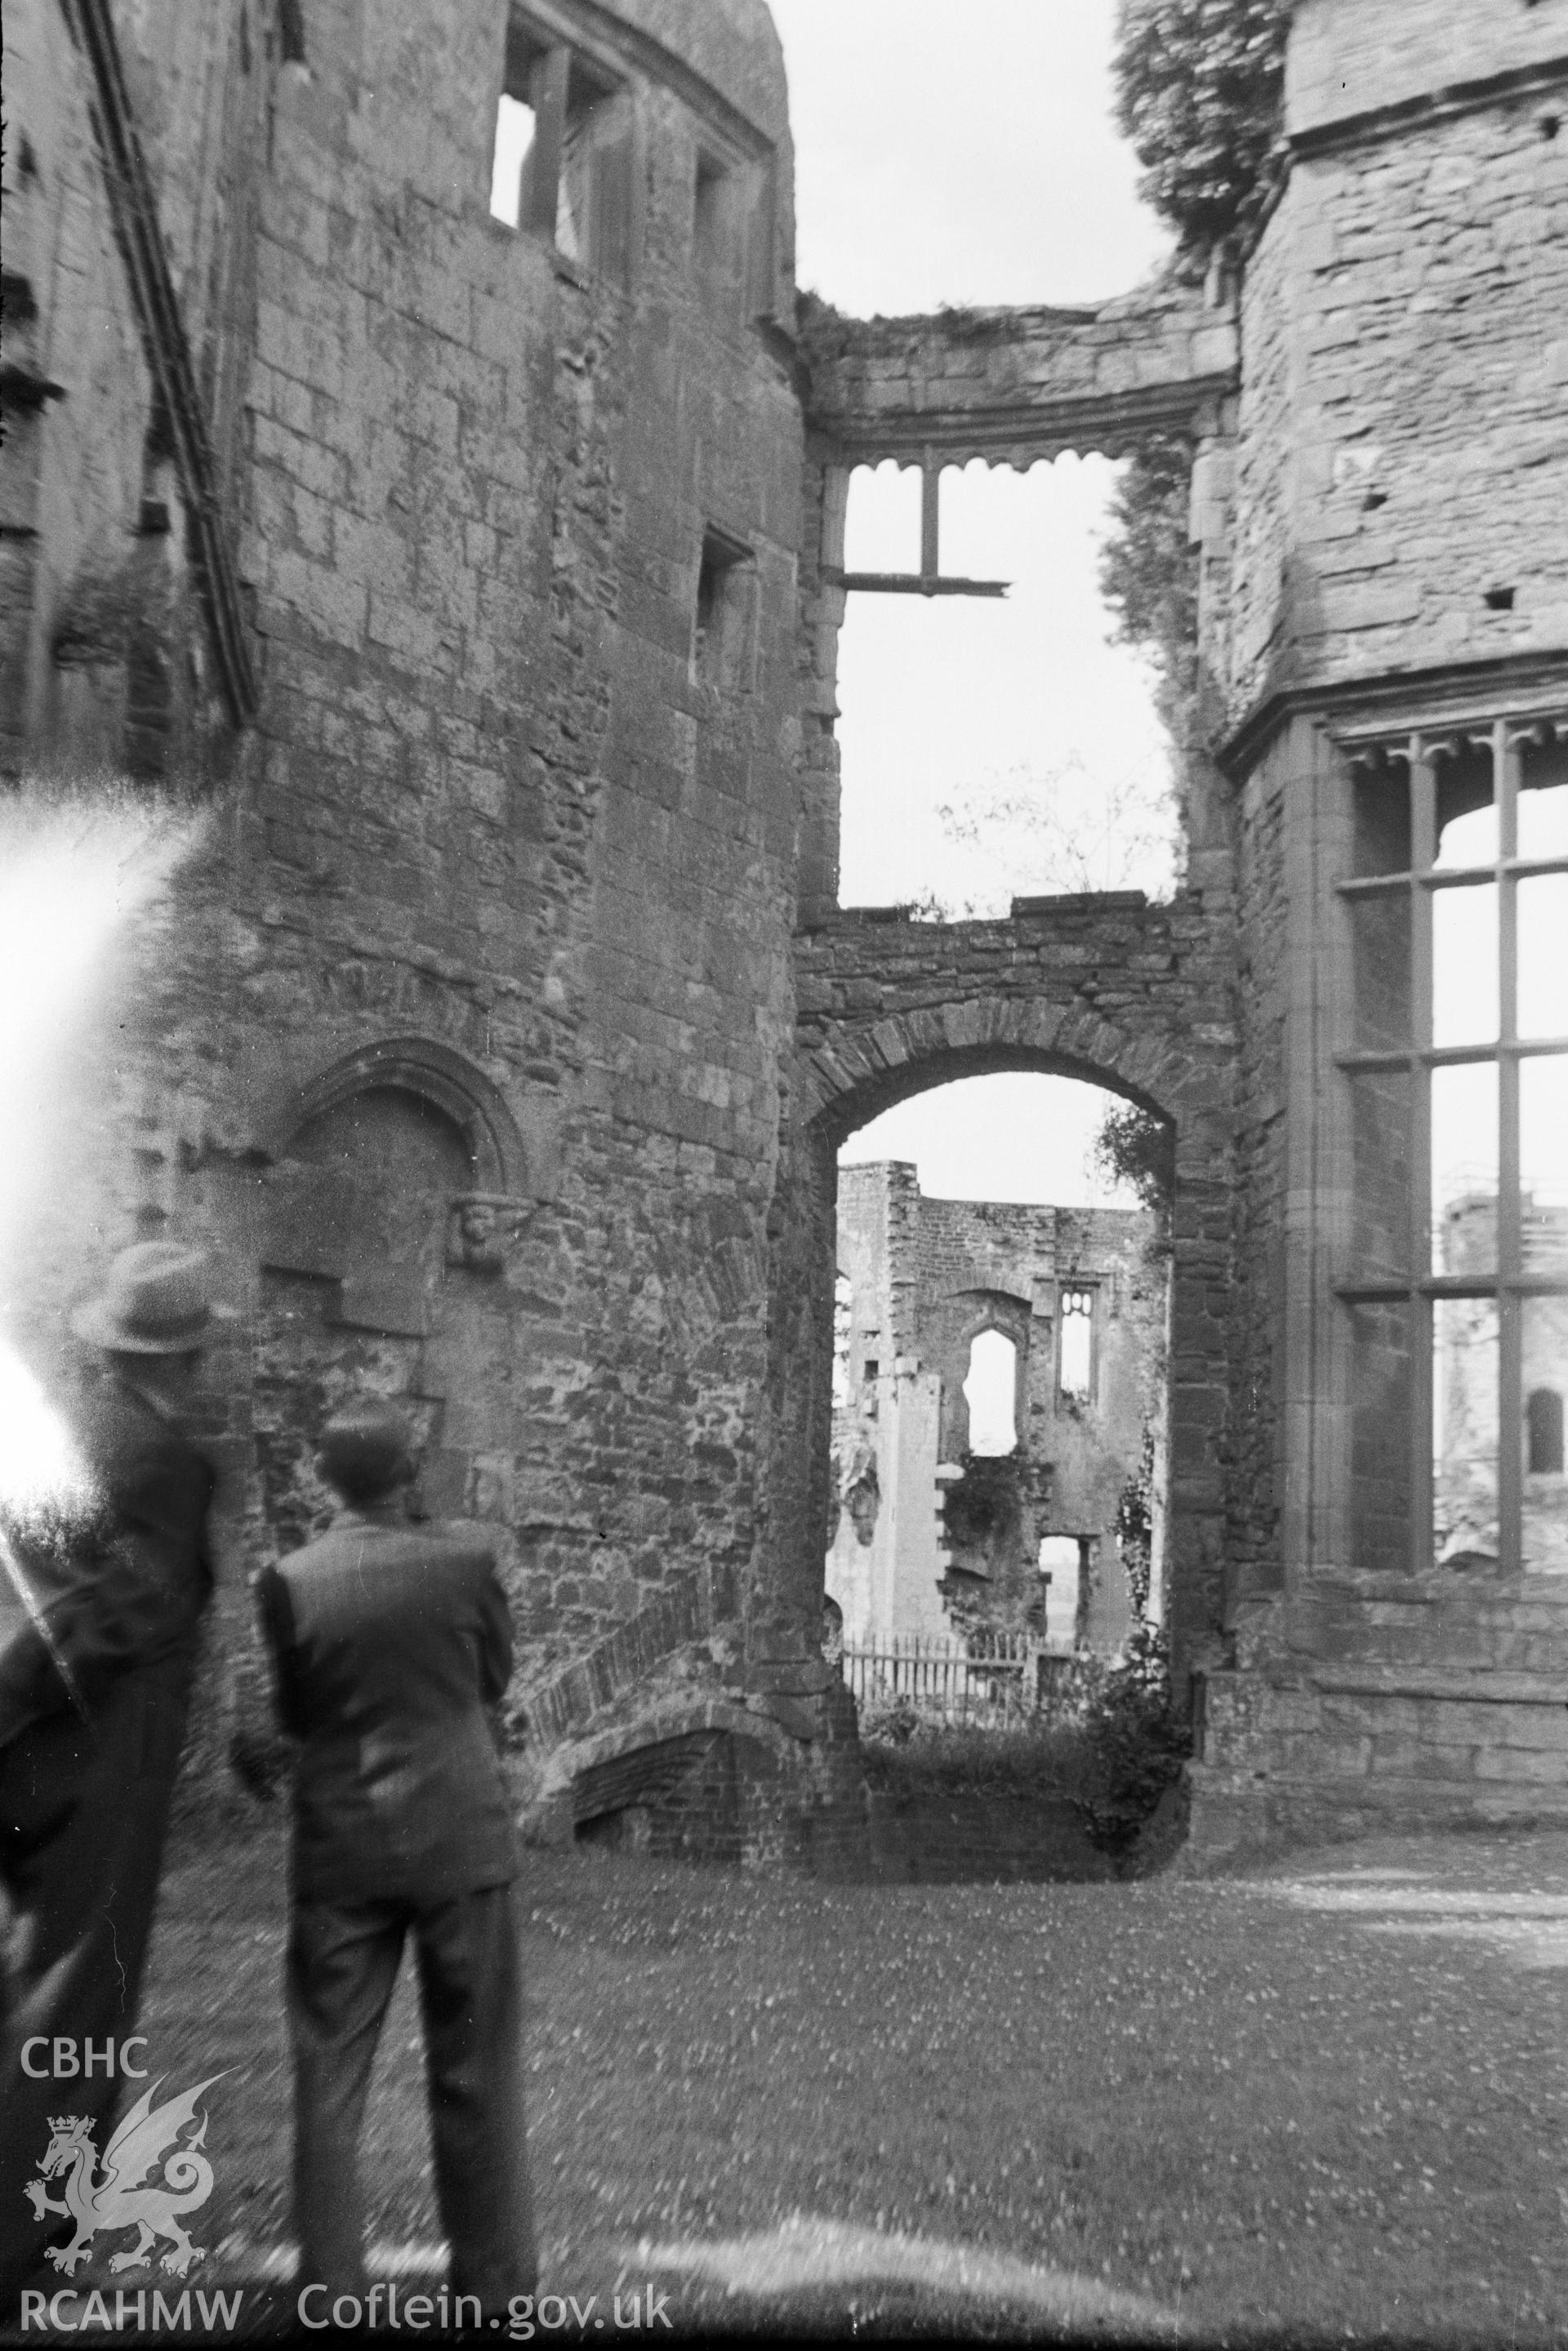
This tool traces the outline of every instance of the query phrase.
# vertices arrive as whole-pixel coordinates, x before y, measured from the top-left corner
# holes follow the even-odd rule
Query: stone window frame
[[[1103,1311],[1103,1282],[1075,1275],[1060,1278],[1057,1284],[1054,1395],[1055,1408],[1092,1406],[1098,1399]],[[1087,1383],[1082,1390],[1068,1390],[1063,1384],[1063,1364],[1065,1325],[1070,1311],[1076,1315],[1079,1310],[1069,1306],[1069,1300],[1086,1299],[1085,1313],[1089,1322],[1090,1353]]]
[[[690,671],[693,683],[721,695],[750,692],[757,635],[755,622],[757,557],[753,546],[709,520],[701,530],[694,597]]]
[[[685,110],[695,144],[693,199],[695,210],[696,155],[732,179],[744,202],[736,328],[756,329],[770,339],[793,330],[793,306],[780,266],[779,159],[774,141],[685,58],[651,32],[624,19],[614,19],[590,0],[512,0],[507,14],[503,76],[497,91],[533,106],[532,78],[537,61],[545,60],[551,140],[528,218],[519,214],[518,229],[549,246],[559,275],[581,285],[608,284],[628,291],[639,281],[644,248],[652,125],[649,99],[666,92]],[[606,271],[563,253],[557,239],[559,172],[572,98],[573,69],[581,87],[628,99],[630,128],[624,212],[624,251]],[[554,183],[558,199],[552,205],[546,183]]]
[[[1523,1316],[1529,1300],[1568,1296],[1568,1280],[1528,1264],[1520,1151],[1521,1070],[1527,1061],[1568,1058],[1568,1036],[1521,1037],[1517,1027],[1518,892],[1521,882],[1568,871],[1568,853],[1521,857],[1516,820],[1526,752],[1568,741],[1568,705],[1557,699],[1542,708],[1416,714],[1407,723],[1329,724],[1328,822],[1320,837],[1322,892],[1315,893],[1326,971],[1323,1035],[1333,1092],[1323,1155],[1314,1186],[1336,1317],[1329,1358],[1331,1387],[1320,1416],[1326,1442],[1313,1447],[1323,1524],[1339,1530],[1331,1545],[1353,1567],[1387,1566],[1426,1576],[1435,1568],[1434,1318],[1442,1300],[1495,1304],[1498,1329],[1497,1573],[1508,1578],[1524,1572]],[[1497,1227],[1494,1267],[1450,1273],[1433,1267],[1430,1096],[1435,1071],[1490,1065],[1498,1070]],[[1405,1361],[1402,1490],[1396,1507],[1407,1531],[1403,1558],[1357,1560],[1351,1494],[1365,1432],[1356,1422],[1354,1314],[1382,1315],[1385,1333],[1404,1326],[1404,1341],[1385,1336],[1386,1362]],[[1434,901],[1440,891],[1490,886],[1497,890],[1498,1032],[1495,1039],[1441,1045],[1433,1041]],[[1402,1266],[1372,1261],[1390,1251],[1369,1247],[1365,1169],[1357,1165],[1353,1088],[1378,1079],[1406,1086],[1402,1216]],[[1364,990],[1357,1001],[1355,909],[1400,903],[1410,962],[1406,1035],[1368,1042]],[[1499,832],[1493,857],[1463,867],[1437,863],[1444,778],[1451,763],[1479,748],[1488,757]],[[1358,846],[1357,781],[1383,775],[1396,791],[1402,771],[1409,792],[1404,859],[1371,872]]]
[[[529,106],[536,119],[535,139],[525,162],[517,230],[546,244],[561,272],[578,283],[629,287],[642,255],[642,189],[645,176],[643,115],[635,78],[603,47],[544,10],[512,5],[507,17],[502,93]],[[588,203],[580,251],[570,252],[560,241],[561,200],[575,161],[587,163]]]
[[[958,1385],[965,1401],[967,1438],[967,1454],[977,1458],[1019,1461],[1027,1456],[1028,1403],[1028,1342],[1014,1325],[1015,1318],[990,1313],[963,1340],[964,1375]],[[974,1445],[974,1415],[968,1400],[968,1384],[975,1372],[975,1350],[981,1338],[998,1338],[1012,1351],[1012,1444],[999,1454],[977,1455]]]
[[[722,335],[736,336],[769,309],[764,270],[763,230],[771,225],[767,164],[710,121],[699,124],[694,143],[690,236],[690,276],[694,299],[710,327]]]
[[[936,1367],[943,1390],[943,1417],[939,1426],[939,1447],[946,1444],[953,1433],[946,1413],[953,1393],[964,1398],[965,1426],[967,1431],[967,1400],[964,1391],[972,1368],[974,1341],[988,1332],[1006,1339],[1014,1348],[1014,1447],[1010,1455],[993,1458],[1021,1458],[1030,1453],[1030,1374],[1032,1356],[1031,1308],[1029,1299],[1001,1288],[968,1287],[944,1291],[934,1302],[936,1309],[964,1308],[938,1342]],[[928,1325],[928,1335],[935,1339],[937,1328]]]

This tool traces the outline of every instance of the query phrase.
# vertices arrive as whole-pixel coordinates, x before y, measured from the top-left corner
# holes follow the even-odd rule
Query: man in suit
[[[486,1710],[504,1695],[513,1666],[509,1615],[490,1540],[469,1521],[436,1527],[410,1523],[405,1497],[415,1469],[408,1429],[395,1411],[374,1400],[339,1414],[323,1428],[318,1468],[345,1505],[327,1533],[258,1576],[258,1604],[276,1666],[280,1719],[299,1744],[295,1771],[291,1928],[286,1987],[296,2083],[295,2214],[301,2248],[300,2284],[364,2294],[363,2208],[356,2151],[371,2066],[406,1938],[412,1933],[418,1962],[437,2198],[451,2252],[451,2286],[491,2314],[535,2287],[537,2264],[524,2131],[519,1959],[514,1886],[518,1863],[510,1805]]]
[[[212,1587],[205,1527],[214,1475],[183,1427],[202,1348],[214,1321],[204,1255],[172,1242],[142,1242],[115,1259],[103,1291],[73,1315],[74,1329],[99,1353],[99,1376],[73,1427],[74,1490],[31,1499],[0,1494],[0,1881],[11,1917],[0,1998],[0,2317],[48,2241],[22,2193],[49,2139],[48,2116],[68,2109],[105,2120],[123,2083],[104,2056],[134,2032],[138,1997],[194,1665],[200,1618]],[[57,2038],[79,2070],[58,2079],[51,2070]]]

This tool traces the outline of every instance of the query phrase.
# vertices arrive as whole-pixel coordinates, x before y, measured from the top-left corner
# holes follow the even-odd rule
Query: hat
[[[316,1467],[324,1479],[348,1497],[371,1499],[412,1479],[415,1468],[413,1436],[405,1418],[391,1405],[373,1397],[345,1407],[329,1417],[320,1431]]]
[[[123,1249],[112,1261],[102,1293],[74,1310],[70,1323],[78,1335],[107,1350],[148,1354],[183,1353],[202,1346],[214,1321],[232,1319],[233,1309],[213,1304],[208,1292],[209,1259],[204,1251],[174,1242],[146,1241]]]

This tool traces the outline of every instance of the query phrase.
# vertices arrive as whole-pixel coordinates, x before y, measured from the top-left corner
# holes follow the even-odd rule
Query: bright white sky
[[[1088,304],[1130,290],[1158,263],[1168,239],[1135,193],[1136,163],[1112,123],[1113,0],[968,0],[957,40],[952,6],[931,0],[769,0],[789,64],[795,146],[799,281],[852,315],[899,314],[970,304]],[[1152,804],[1167,784],[1166,753],[1141,664],[1107,642],[1111,622],[1094,579],[1111,468],[1102,458],[1067,458],[1022,476],[977,465],[943,477],[942,569],[1015,583],[1006,602],[855,596],[841,644],[840,697],[844,800],[841,893],[844,904],[904,902],[925,892],[1003,913],[1009,896],[1061,886],[1019,829],[993,833],[982,852],[956,850],[936,817],[939,804],[1040,788],[1062,769],[1078,771],[1077,798],[1133,784]],[[1092,1087],[1021,1074],[968,1081],[905,1102],[852,1137],[842,1159],[912,1159],[928,1196],[1113,1204],[1087,1161],[1107,1098]],[[889,467],[855,475],[850,513],[849,568],[905,570],[918,568],[918,476]],[[1099,886],[1168,887],[1168,861],[1156,856],[1127,869],[1100,845]]]

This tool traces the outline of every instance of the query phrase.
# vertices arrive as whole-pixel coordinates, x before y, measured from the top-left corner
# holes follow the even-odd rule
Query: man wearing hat
[[[298,2288],[326,2287],[314,2309],[366,2291],[358,2137],[375,2052],[407,1937],[413,1937],[419,1972],[437,2201],[451,2250],[451,2288],[492,2318],[535,2287],[537,2264],[524,2131],[519,1962],[514,1884],[518,1864],[510,1805],[486,1710],[503,1697],[513,1667],[509,1614],[488,1531],[476,1523],[412,1524],[405,1501],[415,1467],[408,1426],[384,1402],[367,1400],[325,1424],[317,1467],[344,1504],[328,1532],[257,1577],[257,1602],[276,1667],[280,1719],[299,1744],[295,1774],[290,1939],[286,1989],[296,2080],[295,2215],[301,2248]]]
[[[0,2315],[16,2284],[39,2260],[47,2239],[21,2192],[48,2143],[48,2116],[68,2110],[104,2120],[122,2086],[120,2064],[110,2073],[103,2052],[131,2036],[194,1665],[199,1621],[212,1585],[205,1527],[214,1473],[183,1428],[201,1352],[216,1317],[202,1251],[155,1240],[129,1248],[113,1260],[104,1290],[72,1315],[73,1328],[101,1357],[101,1373],[72,1429],[82,1491],[55,1508],[17,1512],[0,1495],[0,1882],[10,1914],[0,2021]],[[57,2041],[68,2071],[58,2079]]]

